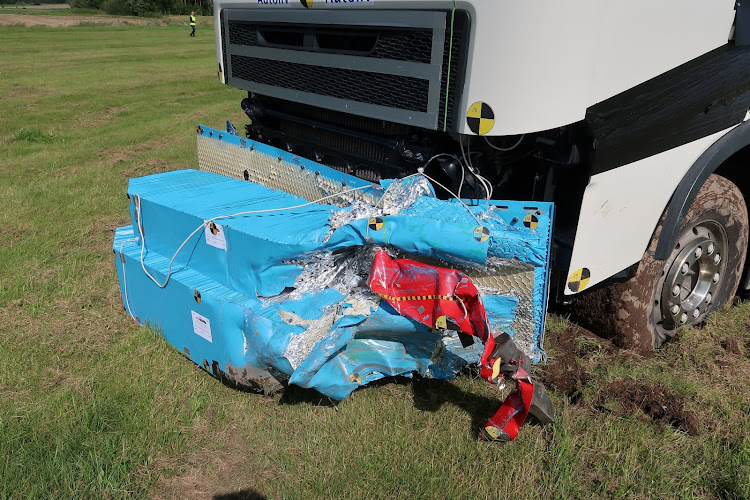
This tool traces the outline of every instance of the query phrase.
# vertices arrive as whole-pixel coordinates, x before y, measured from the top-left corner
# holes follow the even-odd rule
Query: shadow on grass
[[[412,397],[415,408],[421,411],[437,412],[444,404],[454,405],[466,412],[471,418],[471,428],[467,430],[470,435],[474,436],[487,421],[497,410],[502,402],[500,398],[490,398],[466,392],[447,380],[426,379],[419,376],[413,378],[405,377],[387,377],[370,383],[364,387],[357,389],[357,391],[394,384],[405,386],[411,386]],[[279,405],[291,405],[306,404],[314,406],[334,407],[339,403],[315,390],[303,388],[292,385],[286,385],[279,401]]]
[[[337,402],[313,389],[304,388],[293,385],[285,385],[279,401],[279,405],[289,405],[308,404],[313,406],[332,407],[336,406]]]
[[[419,376],[411,377],[387,377],[370,383],[356,390],[359,391],[377,387],[395,384],[403,386],[411,386],[411,390],[414,407],[421,411],[436,412],[445,404],[456,406],[467,413],[471,418],[471,425],[467,432],[472,438],[476,437],[480,429],[485,425],[487,421],[500,407],[502,400],[499,396],[494,398],[477,395],[463,390],[448,380],[425,379]],[[312,406],[336,408],[338,402],[314,390],[286,384],[278,405],[290,405],[307,404]],[[526,422],[527,425],[543,425],[530,415]]]
[[[308,404],[314,406],[334,407],[339,403],[314,389],[303,388],[293,385],[285,385],[279,403],[281,405],[287,405]],[[371,382],[365,386],[356,389],[356,391],[366,390],[368,388],[379,387],[387,385],[396,384],[404,386],[408,385],[412,382],[411,378],[400,376],[394,377],[386,377],[382,379]]]
[[[231,493],[219,494],[214,495],[213,500],[266,500],[266,497],[254,489],[249,488],[245,489]]]
[[[443,380],[426,379],[419,377],[415,377],[412,382],[412,394],[415,407],[420,410],[434,412],[439,410],[443,404],[455,405],[467,413],[471,418],[471,427],[468,431],[474,438],[487,421],[497,411],[502,401],[498,398],[490,398],[468,393],[457,387],[449,381]]]

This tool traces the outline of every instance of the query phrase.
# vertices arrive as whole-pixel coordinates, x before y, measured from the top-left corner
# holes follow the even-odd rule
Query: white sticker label
[[[194,333],[210,342],[212,342],[211,328],[209,319],[191,310]]]
[[[226,250],[226,243],[223,226],[212,221],[206,225],[204,230],[206,239],[206,243],[211,246],[224,250]]]

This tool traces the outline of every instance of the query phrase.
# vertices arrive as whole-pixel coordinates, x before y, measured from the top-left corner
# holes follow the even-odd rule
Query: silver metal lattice
[[[273,189],[278,189],[294,195],[302,197],[309,201],[314,201],[349,189],[338,181],[303,166],[290,163],[279,157],[274,157],[263,153],[252,147],[241,147],[219,139],[197,134],[198,164],[200,170],[261,184]],[[358,200],[373,204],[378,202],[378,198],[372,194],[360,191],[351,191],[327,199],[320,203],[347,206]]]

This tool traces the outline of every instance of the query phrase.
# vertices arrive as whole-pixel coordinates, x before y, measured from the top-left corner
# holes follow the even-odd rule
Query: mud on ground
[[[122,26],[127,25],[140,25],[159,24],[159,22],[151,19],[142,19],[131,17],[95,16],[73,16],[67,15],[63,16],[49,15],[19,14],[2,14],[0,17],[0,26],[4,25],[9,26],[17,26],[21,25],[26,26],[67,27],[90,23],[100,25]]]
[[[690,435],[697,435],[700,428],[697,415],[685,410],[685,400],[670,389],[660,384],[632,379],[622,379],[601,385],[596,383],[597,376],[594,372],[600,367],[610,365],[617,359],[627,359],[638,355],[616,348],[610,341],[598,337],[586,329],[571,324],[564,332],[548,332],[544,346],[551,352],[548,363],[535,369],[535,378],[543,383],[547,389],[564,395],[572,404],[625,418],[635,418],[651,422],[658,426],[669,425]],[[598,387],[596,396],[584,398],[584,390],[587,386]]]

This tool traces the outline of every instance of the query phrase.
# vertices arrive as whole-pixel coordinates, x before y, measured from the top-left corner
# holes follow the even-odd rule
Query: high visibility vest
[[[195,16],[190,16],[190,24],[191,26],[195,26],[196,24],[196,20]]]

